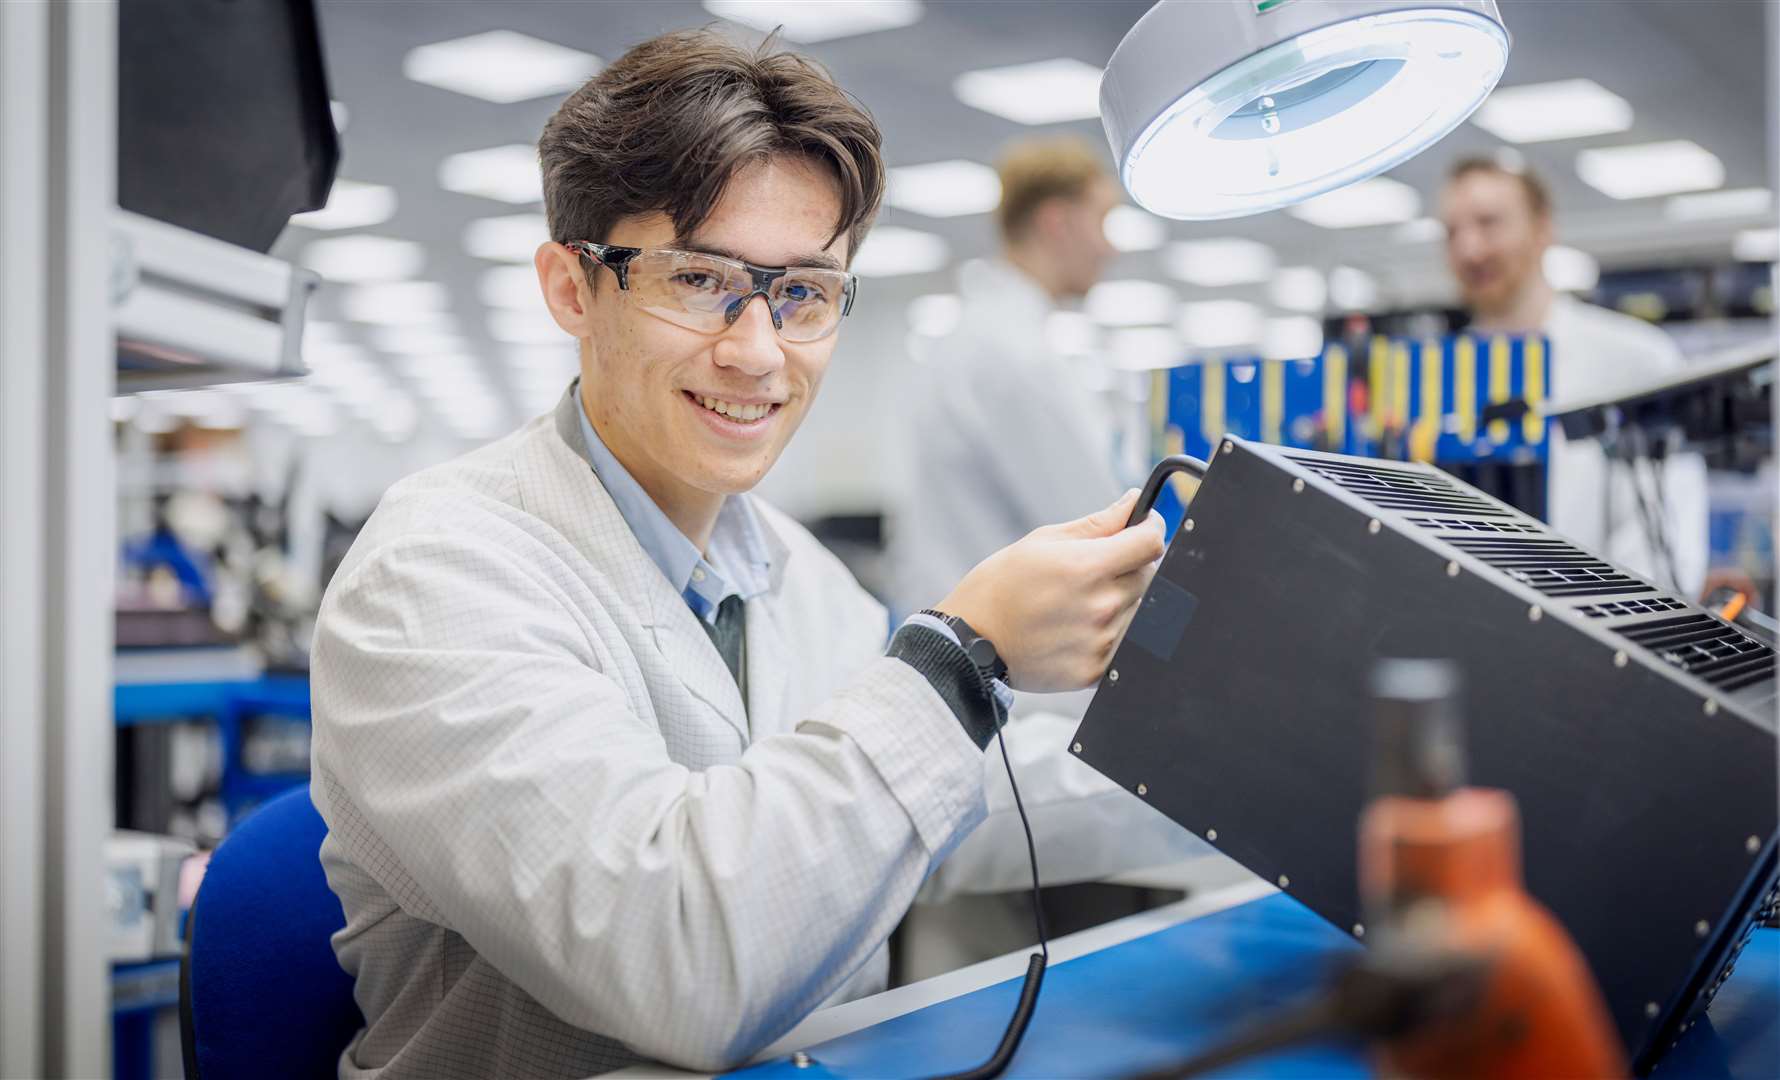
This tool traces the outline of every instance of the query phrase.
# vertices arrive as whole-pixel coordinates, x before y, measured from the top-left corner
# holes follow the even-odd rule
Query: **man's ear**
[[[591,308],[592,294],[578,254],[561,244],[554,242],[544,242],[534,253],[534,263],[544,300],[555,322],[567,333],[577,338],[586,338],[593,334]]]

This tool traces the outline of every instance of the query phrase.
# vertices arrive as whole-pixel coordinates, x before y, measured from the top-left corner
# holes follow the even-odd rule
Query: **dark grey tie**
[[[700,620],[736,682],[746,711],[748,697],[745,658],[744,611],[742,598],[732,593],[720,603],[714,624]]]

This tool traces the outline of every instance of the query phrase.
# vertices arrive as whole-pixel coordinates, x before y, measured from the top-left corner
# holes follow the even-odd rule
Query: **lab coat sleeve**
[[[620,1039],[642,1054],[691,1068],[713,1071],[739,1062],[787,1030],[847,979],[887,938],[936,858],[942,858],[983,815],[982,756],[928,684],[900,660],[877,658],[846,688],[814,709],[794,733],[758,740],[732,765],[693,771],[671,761],[655,723],[630,705],[616,661],[553,578],[524,553],[479,538],[410,533],[368,555],[329,596],[317,628],[313,660],[317,785],[350,801],[355,827],[369,829],[381,854],[361,864],[400,901],[459,934],[502,973],[569,1024]]]
[[[1022,800],[1032,827],[1041,883],[1047,886],[1097,880],[1214,852],[1209,845],[1075,757],[1068,749],[1080,719],[1043,711],[1012,720],[1002,729]],[[983,822],[934,870],[917,898],[922,903],[938,903],[958,894],[1008,892],[1030,888],[1032,878],[1023,831],[999,748],[991,742],[984,760],[988,813]]]

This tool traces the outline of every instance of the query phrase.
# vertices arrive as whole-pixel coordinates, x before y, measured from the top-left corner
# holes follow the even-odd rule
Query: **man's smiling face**
[[[605,268],[599,268],[586,307],[582,397],[590,419],[608,448],[658,501],[695,505],[753,488],[777,460],[813,402],[839,333],[811,342],[787,342],[778,334],[764,297],[751,298],[740,316],[720,333],[708,334],[680,327],[644,311]],[[711,213],[690,236],[677,237],[669,216],[659,213],[622,218],[602,241],[615,246],[703,251],[766,266],[844,266],[849,254],[846,234],[830,242],[842,209],[834,180],[820,165],[803,158],[782,155],[737,170]]]

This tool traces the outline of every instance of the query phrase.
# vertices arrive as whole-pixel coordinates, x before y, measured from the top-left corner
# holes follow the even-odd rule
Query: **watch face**
[[[967,655],[978,667],[986,669],[993,667],[999,659],[992,643],[986,639],[979,637],[972,641],[967,649]]]

